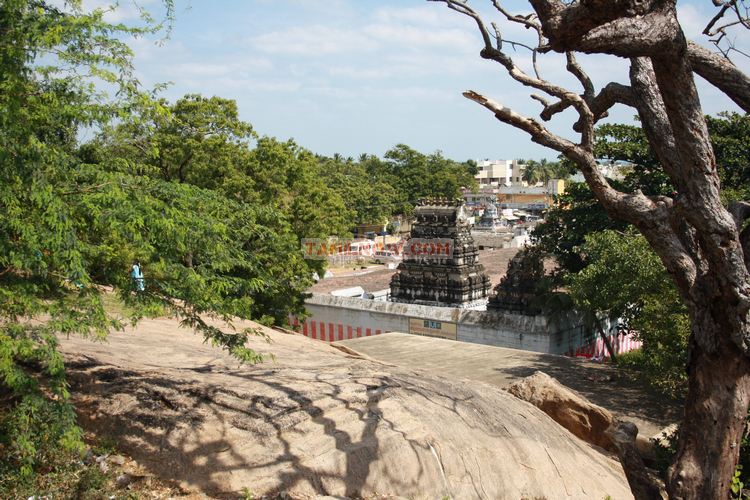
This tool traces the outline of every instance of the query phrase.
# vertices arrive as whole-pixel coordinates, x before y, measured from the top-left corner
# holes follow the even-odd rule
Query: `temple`
[[[545,278],[545,272],[540,253],[527,248],[519,251],[509,262],[506,274],[495,288],[493,293],[488,300],[487,311],[506,311],[530,315],[536,315],[541,313],[537,298],[540,282]]]
[[[478,231],[487,231],[494,232],[503,225],[501,220],[498,215],[498,210],[495,204],[491,203],[488,203],[474,229]]]
[[[471,235],[468,221],[462,199],[452,202],[443,199],[435,200],[422,200],[415,209],[410,239],[405,246],[404,258],[390,284],[390,301],[437,306],[469,308],[485,305],[490,285],[490,281],[478,259],[478,250]]]

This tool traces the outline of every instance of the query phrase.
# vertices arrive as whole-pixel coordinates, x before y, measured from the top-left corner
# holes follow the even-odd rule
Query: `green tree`
[[[56,348],[56,333],[102,336],[116,324],[104,314],[101,301],[90,280],[75,221],[66,193],[79,188],[69,181],[75,166],[74,150],[78,126],[95,124],[117,113],[117,108],[97,101],[81,73],[92,74],[111,82],[121,82],[123,92],[129,93],[130,51],[114,34],[141,32],[104,24],[101,11],[83,14],[78,3],[67,4],[69,13],[46,3],[9,0],[0,4],[0,180],[0,386],[9,399],[0,418],[0,445],[3,449],[0,475],[4,480],[14,475],[27,477],[59,447],[70,449],[80,446],[80,436],[68,398],[63,362]],[[28,318],[46,314],[49,320],[42,324],[30,324]],[[30,367],[38,367],[44,378],[38,378]]]
[[[623,232],[607,230],[586,235],[585,241],[578,250],[585,259],[586,265],[580,272],[566,274],[565,283],[576,307],[586,311],[593,311],[596,316],[620,320],[622,327],[635,333],[636,337],[643,342],[642,352],[629,358],[642,370],[646,380],[654,387],[672,397],[683,395],[686,388],[685,370],[689,321],[687,310],[661,262],[643,237],[631,231]]]
[[[89,158],[94,158],[106,168],[186,183],[204,188],[217,190],[234,199],[248,203],[275,207],[289,218],[292,229],[299,238],[326,237],[332,234],[344,234],[352,224],[353,213],[345,207],[342,198],[320,177],[315,156],[291,140],[283,142],[271,137],[258,137],[251,125],[239,119],[235,101],[216,97],[206,98],[199,95],[188,95],[171,105],[162,99],[144,102],[128,120],[104,131],[88,149],[99,150],[98,157],[86,151]]]
[[[707,116],[706,119],[721,178],[721,183],[726,202],[750,198],[750,115],[724,112],[715,117]]]
[[[562,168],[558,162],[549,162],[546,158],[539,161],[533,160],[528,160],[524,165],[524,169],[521,180],[532,186],[540,182],[545,185],[553,178],[563,178],[568,175],[566,169]]]
[[[474,189],[477,184],[473,176],[476,168],[469,163],[460,163],[447,159],[439,151],[429,155],[423,154],[403,144],[399,144],[386,153],[384,164],[388,181],[404,192],[406,206],[401,209],[400,213],[409,213],[418,199],[426,197],[441,197],[451,199],[461,196],[461,187]]]
[[[318,176],[344,200],[345,206],[356,213],[356,223],[385,223],[391,216],[409,214],[419,199],[429,197],[440,197],[452,199],[461,196],[461,188],[475,189],[476,185],[475,175],[477,171],[476,163],[469,161],[461,163],[446,158],[439,152],[426,155],[400,143],[385,153],[383,159],[363,153],[357,161],[336,155],[332,158],[318,157]]]
[[[404,203],[403,194],[395,187],[388,182],[382,172],[382,163],[380,159],[373,156],[363,155],[358,162],[349,159],[318,157],[318,174],[325,180],[326,184],[336,191],[349,209],[355,211],[354,224],[386,223],[389,219]]]
[[[290,140],[282,142],[274,138],[262,137],[251,152],[244,174],[255,182],[256,190],[260,194],[262,203],[277,207],[283,213],[287,215],[294,232],[300,238],[323,238],[333,235],[346,235],[353,224],[355,213],[347,205],[334,186],[327,183],[324,177],[320,175],[318,160],[315,155]]]
[[[104,23],[102,10],[86,13],[76,1],[59,6],[43,1],[8,0],[0,4],[0,260],[0,391],[4,394],[0,417],[0,485],[30,477],[41,463],[51,468],[57,452],[81,447],[80,434],[70,402],[62,358],[56,348],[58,335],[79,334],[103,339],[110,330],[121,326],[104,308],[100,284],[111,284],[134,311],[132,320],[162,307],[243,361],[256,362],[261,356],[243,346],[249,331],[226,332],[207,324],[206,315],[250,318],[269,323],[284,320],[289,312],[300,312],[310,276],[290,220],[273,206],[263,207],[229,196],[205,160],[219,147],[232,149],[224,164],[236,167],[234,152],[241,151],[251,132],[246,126],[233,130],[211,124],[202,109],[232,121],[231,108],[225,101],[190,98],[174,111],[141,92],[132,76],[131,51],[120,39],[152,30]],[[145,124],[132,142],[118,141],[119,151],[97,143],[78,148],[80,127],[108,129],[111,119]],[[185,141],[197,151],[193,156],[176,141],[150,139],[161,125],[172,134],[196,132]],[[136,293],[128,274],[131,263],[139,258],[146,272],[146,290]],[[116,101],[95,90],[92,78],[108,81],[118,90]],[[164,171],[155,160],[164,149],[176,154]],[[190,120],[209,132],[201,133],[182,126]]]
[[[556,205],[548,210],[543,223],[537,225],[532,234],[533,242],[544,251],[554,256],[559,264],[561,273],[576,273],[585,267],[585,261],[580,249],[588,235],[609,229],[618,230],[625,230],[629,224],[610,218],[592,194],[588,186],[584,183],[571,183],[566,188],[565,193],[558,196]]]
[[[168,181],[185,182],[210,189],[218,188],[238,170],[248,144],[257,137],[251,126],[239,119],[235,101],[216,97],[207,98],[192,93],[170,105],[165,99],[142,99],[120,123],[113,127],[106,127],[90,147],[103,147],[106,158],[117,158],[118,162],[105,167],[158,177]]]
[[[571,183],[566,186],[566,192],[557,198],[558,203],[547,212],[544,223],[538,225],[532,235],[537,243],[546,251],[556,256],[563,270],[576,273],[583,267],[583,261],[573,249],[582,245],[587,234],[607,229],[624,230],[629,223],[610,217],[585,183]],[[640,127],[620,124],[606,124],[597,127],[595,150],[597,157],[625,161],[632,165],[622,182],[609,179],[610,184],[623,192],[632,193],[638,190],[649,195],[667,195],[674,192],[674,188],[652,152],[645,135]],[[747,146],[750,142],[750,116],[723,113],[716,117],[706,117],[716,153],[717,165],[720,175],[728,180],[721,185],[727,201],[740,198],[747,185],[743,180],[750,163],[750,151]]]

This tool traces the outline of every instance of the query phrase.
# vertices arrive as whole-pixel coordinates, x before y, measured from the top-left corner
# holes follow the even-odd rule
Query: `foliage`
[[[439,197],[453,199],[461,196],[461,188],[474,189],[477,185],[474,175],[477,166],[470,163],[460,163],[447,159],[439,152],[428,155],[423,154],[403,144],[399,144],[385,153],[385,161],[379,165],[375,164],[370,165],[371,170],[379,169],[375,172],[392,185],[398,187],[402,194],[397,200],[402,204],[396,207],[395,214],[409,214],[418,199],[428,197]]]
[[[460,187],[473,187],[476,165],[462,164],[446,159],[439,153],[425,155],[401,144],[387,152],[384,160],[364,154],[359,162],[336,155],[332,158],[314,155],[291,140],[282,142],[274,138],[257,136],[250,124],[240,121],[235,101],[214,97],[207,98],[193,93],[171,104],[162,99],[142,99],[132,114],[115,126],[106,128],[94,142],[81,147],[81,158],[106,168],[142,176],[157,177],[219,191],[231,198],[248,203],[276,207],[286,218],[299,238],[322,238],[332,235],[345,236],[354,225],[364,223],[385,223],[394,214],[409,213],[418,198],[431,196],[453,198],[461,195]]]
[[[615,162],[626,162],[631,165],[625,171],[625,178],[622,185],[617,188],[628,193],[639,189],[646,194],[671,194],[674,190],[668,177],[661,168],[650,147],[641,127],[621,124],[605,124],[597,127],[597,139],[595,147],[596,156]]]
[[[657,293],[647,291],[655,284],[653,270],[661,264],[642,241],[630,249],[634,241],[632,237],[599,236],[595,233],[607,230],[624,231],[629,226],[608,216],[585,183],[572,183],[558,199],[558,206],[548,211],[544,223],[538,225],[532,236],[541,249],[555,256],[560,266],[559,283],[566,281],[587,287],[597,308],[614,316],[625,313],[629,328],[635,330],[644,342],[643,353],[620,356],[619,365],[638,369],[649,383],[661,392],[673,396],[681,395],[685,386],[686,340],[690,325],[684,306],[671,286]],[[641,127],[618,124],[605,124],[597,128],[596,152],[599,157],[630,162],[632,166],[622,182],[610,181],[615,188],[625,192],[640,190],[647,194],[671,194],[675,189],[652,153]],[[750,118],[744,115],[723,113],[716,117],[707,117],[722,181],[722,189],[727,200],[746,197],[750,152],[747,146],[750,142]],[[607,253],[592,252],[592,246],[610,239],[612,247]],[[629,313],[629,304],[637,304],[638,316]],[[599,264],[590,270],[586,266],[597,260],[609,264]],[[619,266],[616,252],[622,252],[620,263],[629,263],[626,267]],[[646,261],[633,262],[644,257],[647,250],[650,256]]]
[[[123,292],[123,298],[141,307],[159,305],[168,307],[190,322],[199,322],[198,315],[214,312],[226,320],[234,316],[259,320],[268,323],[279,323],[285,320],[289,312],[300,312],[303,307],[304,290],[311,284],[310,272],[301,255],[298,240],[281,214],[272,208],[250,205],[230,199],[220,193],[190,185],[118,173],[104,172],[94,166],[82,165],[76,178],[78,185],[98,185],[97,191],[82,191],[71,197],[77,222],[88,231],[79,237],[85,245],[85,255],[91,276],[100,284],[112,285]],[[131,278],[121,270],[138,260],[146,272],[146,294],[131,294]]]
[[[118,455],[117,444],[113,439],[103,438],[92,442],[88,442],[83,458],[80,453],[58,449],[47,456],[39,474],[22,480],[13,475],[13,470],[0,470],[0,498],[9,499],[24,498],[58,498],[84,500],[99,500],[105,498],[123,500],[136,500],[145,496],[152,497],[156,491],[161,498],[175,489],[154,478],[144,481],[138,481],[138,475],[131,475],[128,471],[132,471],[132,463],[125,468],[109,458]],[[118,483],[118,478],[132,480],[125,489]]]
[[[6,470],[0,471],[0,498],[43,498],[46,494],[50,497],[61,498],[93,499],[110,497],[114,489],[109,485],[110,477],[100,470],[99,463],[83,464],[78,453],[55,449],[55,453],[45,457],[44,465],[42,470],[43,474],[19,482],[18,477],[13,477],[14,470]]]
[[[588,234],[579,250],[586,260],[586,265],[580,272],[567,274],[566,284],[576,306],[614,319],[619,317],[625,330],[634,332],[637,339],[644,343],[639,354],[626,355],[617,361],[622,366],[637,367],[647,382],[661,392],[672,397],[680,396],[686,388],[685,368],[687,356],[687,341],[690,331],[690,324],[687,311],[663,265],[643,237],[631,231],[623,233],[611,231]]]
[[[750,198],[750,116],[742,114],[725,112],[716,117],[707,116],[707,125],[712,138],[712,143],[720,174],[725,201],[741,200]]]
[[[79,126],[90,126],[117,114],[118,108],[96,95],[90,77],[118,84],[123,96],[132,95],[130,51],[119,36],[145,33],[147,29],[108,25],[102,21],[102,12],[83,13],[78,2],[70,2],[59,8],[40,1],[7,0],[0,5],[0,131],[0,327],[0,389],[3,395],[3,415],[0,425],[3,471],[14,470],[17,476],[27,477],[59,447],[70,450],[80,447],[80,435],[70,408],[62,358],[56,349],[56,333],[101,336],[118,324],[107,317],[88,274],[79,234],[66,193],[71,188],[70,174],[75,162],[72,152]],[[47,323],[33,324],[27,320],[44,314]],[[37,63],[43,58],[46,66]]]
[[[555,256],[561,269],[567,272],[576,272],[582,269],[585,263],[579,249],[588,234],[608,229],[623,230],[628,226],[624,223],[612,220],[593,196],[587,184],[583,183],[571,183],[566,186],[565,192],[556,198],[557,206],[549,210],[545,216],[544,222],[537,225],[532,234],[533,242],[544,251]]]
[[[537,226],[532,236],[537,244],[549,253],[555,255],[562,269],[567,272],[577,272],[583,267],[583,261],[573,249],[582,244],[587,234],[607,229],[624,230],[628,224],[609,217],[585,183],[573,183],[566,186],[566,192],[557,198],[557,206],[550,209],[545,217],[545,222]],[[612,187],[624,192],[632,192],[639,190],[646,194],[672,194],[674,188],[653,154],[641,127],[619,124],[606,124],[597,127],[595,150],[598,157],[617,161],[622,160],[632,164],[622,182],[610,180]],[[718,166],[722,179],[722,189],[726,200],[744,199],[750,177],[750,118],[745,115],[723,113],[716,117],[706,117],[711,135]]]
[[[440,152],[426,155],[400,143],[385,153],[384,159],[369,155],[363,155],[356,161],[336,155],[332,158],[318,157],[318,175],[344,200],[347,207],[355,212],[354,222],[358,224],[385,224],[391,216],[410,214],[417,201],[422,198],[437,197],[452,199],[460,197],[462,188],[474,189],[477,185],[474,176],[477,172],[476,162],[470,161],[460,163],[444,158]]]
[[[335,156],[331,158],[318,156],[317,173],[331,188],[335,190],[344,202],[349,210],[354,211],[353,224],[361,224],[386,223],[396,210],[403,206],[406,201],[406,196],[397,185],[390,184],[384,175],[382,161],[375,156],[363,155],[358,162]]]
[[[208,98],[192,93],[170,105],[166,100],[144,100],[127,120],[104,130],[94,143],[82,147],[82,158],[101,165],[105,168],[147,177],[159,177],[166,181],[175,181],[217,191],[232,199],[250,204],[274,207],[285,216],[298,238],[323,237],[333,234],[343,235],[352,224],[353,213],[345,207],[343,200],[320,176],[316,157],[290,140],[283,142],[267,137],[258,138],[251,125],[239,119],[236,101],[215,97]]]
[[[286,189],[277,196],[279,202],[266,207],[258,196],[274,197],[270,192],[236,195],[237,178],[246,181],[266,167],[246,147],[253,135],[250,127],[238,121],[232,101],[191,96],[172,107],[140,91],[131,75],[130,50],[121,40],[127,36],[148,33],[151,29],[105,24],[100,10],[85,14],[77,1],[57,7],[46,3],[9,0],[0,4],[0,222],[0,468],[5,480],[29,481],[55,454],[79,451],[82,441],[69,400],[63,360],[57,349],[57,336],[75,334],[101,339],[121,324],[104,309],[101,285],[114,286],[134,320],[156,311],[168,311],[244,362],[258,362],[262,357],[244,346],[250,331],[222,331],[206,320],[210,316],[251,318],[269,325],[303,309],[304,290],[310,285],[310,267],[302,258],[297,233],[320,234],[329,228],[309,220],[310,207],[320,205],[319,191],[308,191],[308,206],[303,203],[311,178],[297,162],[314,167],[314,158],[294,145],[265,140],[263,154],[289,169],[273,172],[288,185],[292,177],[301,190]],[[111,142],[101,141],[78,148],[77,140],[81,126],[119,135]],[[139,259],[146,274],[146,291],[135,294],[128,270]],[[96,90],[95,82],[109,81],[119,92],[116,101]],[[121,126],[107,126],[115,118]]]
[[[570,173],[563,163],[555,162],[549,162],[545,158],[539,161],[533,160],[526,160],[524,163],[524,168],[521,180],[530,185],[534,185],[540,182],[545,185],[551,179],[564,179],[569,177]]]

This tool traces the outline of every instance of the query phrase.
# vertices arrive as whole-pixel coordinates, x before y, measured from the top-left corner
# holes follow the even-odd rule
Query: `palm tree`
[[[539,177],[538,181],[542,181],[545,186],[554,175],[554,163],[549,163],[546,159],[542,159],[539,164],[539,171],[538,175]]]
[[[540,163],[533,160],[529,160],[525,163],[523,172],[521,176],[521,180],[525,182],[529,185],[533,185],[539,182],[540,168]]]
[[[530,185],[534,185],[540,182],[546,185],[550,179],[566,178],[570,175],[566,168],[558,162],[549,162],[546,158],[539,161],[529,160],[524,163],[524,171],[520,179]]]

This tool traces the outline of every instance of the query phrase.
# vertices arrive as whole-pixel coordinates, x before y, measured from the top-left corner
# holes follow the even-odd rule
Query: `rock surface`
[[[590,443],[611,451],[616,451],[611,438],[606,431],[615,421],[613,415],[607,410],[592,403],[576,392],[561,384],[557,380],[538,370],[532,375],[512,384],[507,388],[508,392],[521,399],[534,405],[576,436]]]
[[[120,447],[152,473],[192,490],[219,497],[242,495],[245,487],[257,497],[282,491],[297,495],[324,495],[372,498],[386,495],[412,498],[509,499],[530,498],[632,498],[620,465],[561,428],[545,414],[500,389],[482,383],[447,379],[351,356],[322,343],[265,329],[273,343],[254,338],[252,348],[275,354],[275,361],[245,367],[168,319],[144,320],[135,331],[113,334],[105,345],[74,338],[61,340],[83,427],[116,439]],[[254,326],[239,322],[238,327]]]

